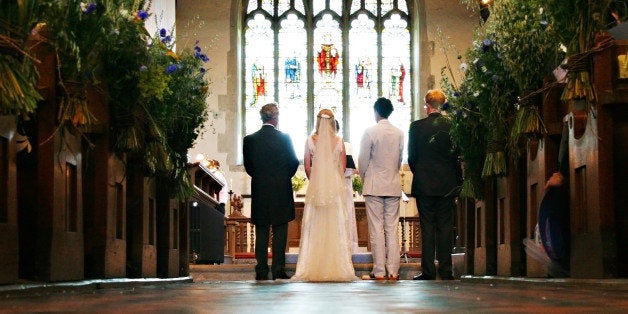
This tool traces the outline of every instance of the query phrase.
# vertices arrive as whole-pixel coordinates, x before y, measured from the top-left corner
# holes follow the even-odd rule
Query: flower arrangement
[[[512,1],[496,1],[491,10],[491,18],[488,22],[488,28],[495,33],[497,40],[506,44],[499,46],[499,51],[505,60],[504,67],[512,77],[518,89],[518,106],[517,117],[513,123],[511,143],[516,143],[521,137],[537,137],[545,131],[542,127],[541,118],[538,112],[540,104],[539,91],[543,86],[545,78],[552,75],[552,70],[556,68],[564,58],[564,54],[560,49],[560,45],[556,38],[557,29],[550,23],[542,2],[537,0],[529,1]]]
[[[482,199],[483,178],[507,174],[507,161],[518,156],[522,147],[522,139],[539,136],[544,130],[539,111],[540,102],[538,97],[544,89],[544,81],[561,62],[564,58],[591,48],[592,37],[601,29],[600,18],[608,8],[611,1],[575,0],[526,1],[514,0],[493,1],[490,8],[490,18],[476,30],[473,45],[466,53],[466,62],[459,56],[463,80],[458,85],[451,65],[442,69],[442,85],[450,102],[443,108],[452,122],[451,135],[462,156],[465,175],[460,196]],[[586,67],[577,71],[570,70],[569,79],[563,95],[564,102],[577,97],[592,100]],[[477,7],[477,2],[473,0],[460,0],[470,7]],[[568,47],[565,54],[561,46]]]
[[[17,5],[27,4],[34,11],[33,20],[40,26],[36,30],[52,47],[57,60],[59,107],[57,121],[60,128],[73,125],[76,131],[87,133],[94,132],[94,125],[102,123],[112,137],[112,151],[118,154],[125,153],[142,161],[129,167],[140,167],[142,173],[167,180],[173,195],[183,199],[193,191],[187,172],[187,151],[199,135],[207,116],[205,100],[209,91],[209,83],[204,76],[206,69],[204,65],[209,60],[198,44],[176,53],[173,49],[175,39],[164,30],[153,37],[146,31],[144,23],[149,17],[151,1],[133,0],[84,0],[46,1],[26,0],[18,1]],[[97,121],[91,112],[98,103],[90,103],[86,92],[89,87],[99,90],[106,96],[109,121]],[[32,97],[21,103],[23,111],[32,112],[38,98]],[[12,7],[9,11],[2,10],[0,18],[14,18],[18,15]],[[34,86],[32,77],[21,74],[25,79],[22,87]],[[0,72],[3,68],[3,55],[0,59]],[[31,27],[23,34],[30,34]],[[2,31],[1,44],[5,38]]]
[[[166,29],[161,29],[158,34],[154,37],[149,49],[150,58],[147,66],[142,71],[140,82],[140,94],[147,98],[143,99],[155,120],[163,128],[170,159],[175,167],[166,178],[173,183],[181,183],[177,187],[175,194],[184,197],[193,191],[187,172],[187,152],[192,146],[202,130],[203,125],[208,117],[208,113],[205,102],[209,91],[209,83],[205,78],[206,70],[205,65],[210,59],[202,50],[197,40],[192,48],[184,47],[179,54],[173,51],[174,41]],[[159,92],[148,92],[154,89],[153,82],[158,86],[167,86]]]
[[[483,39],[476,39],[472,47],[467,50],[464,58],[458,54],[458,58],[463,78],[458,86],[450,74],[454,71],[450,69],[442,69],[442,85],[445,92],[448,96],[448,102],[441,108],[447,113],[445,117],[451,120],[451,135],[454,143],[460,153],[465,166],[465,177],[462,184],[461,195],[474,198],[481,198],[482,182],[481,177],[506,175],[508,170],[506,157],[508,152],[506,144],[514,116],[517,90],[511,76],[504,66],[504,61],[499,52],[499,45],[494,36],[477,32],[476,36]]]
[[[294,192],[296,192],[303,188],[304,184],[305,186],[306,178],[302,175],[297,173],[291,178],[292,188]]]
[[[354,175],[352,175],[352,187],[353,191],[358,193],[361,194],[363,190],[363,183],[360,176],[356,174]]]

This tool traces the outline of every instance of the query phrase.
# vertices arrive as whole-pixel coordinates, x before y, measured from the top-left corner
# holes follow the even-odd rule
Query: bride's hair
[[[322,123],[329,123],[329,125],[333,126],[332,129],[335,129],[335,125],[334,113],[329,109],[321,109],[317,115],[316,125],[316,129],[315,134],[319,134],[319,133]]]

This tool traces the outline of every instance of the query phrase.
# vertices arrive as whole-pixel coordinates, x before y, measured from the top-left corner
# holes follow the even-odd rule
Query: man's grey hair
[[[275,118],[279,115],[279,111],[278,107],[276,103],[271,103],[264,105],[260,110],[260,115],[262,122],[266,123],[266,122],[270,121],[274,118]]]

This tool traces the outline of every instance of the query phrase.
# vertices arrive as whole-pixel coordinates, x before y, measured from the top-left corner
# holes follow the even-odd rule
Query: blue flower
[[[459,92],[457,91],[456,90],[453,94],[454,97],[458,97],[459,96]]]
[[[442,103],[441,110],[445,110],[445,111],[449,109],[450,105],[448,102],[445,102],[443,105]]]
[[[166,73],[168,74],[171,74],[176,71],[177,71],[179,67],[175,64],[173,64],[169,65],[166,69]]]
[[[97,4],[95,3],[91,3],[87,4],[82,2],[80,4],[81,9],[85,14],[89,14],[95,11],[97,7]]]
[[[166,37],[167,33],[166,29],[162,28],[161,30],[160,28],[160,37]]]
[[[200,53],[201,52],[201,48],[199,46],[195,46],[194,49],[197,53]]]
[[[163,37],[161,41],[163,42],[161,43],[170,43],[172,39],[171,36],[168,35],[168,36]]]
[[[148,12],[147,12],[143,10],[139,10],[138,12],[138,16],[141,20],[145,20],[147,19],[149,15]]]

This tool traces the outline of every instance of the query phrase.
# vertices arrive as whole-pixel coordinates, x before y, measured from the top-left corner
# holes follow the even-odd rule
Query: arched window
[[[354,155],[358,155],[359,143],[365,128],[374,124],[373,103],[380,95],[389,98],[393,103],[395,110],[389,119],[393,124],[406,131],[412,119],[412,52],[411,19],[406,0],[248,0],[243,23],[243,41],[244,69],[242,107],[245,134],[251,134],[260,128],[259,108],[268,102],[277,102],[281,112],[279,129],[291,135],[298,157],[302,157],[306,138],[313,131],[315,114],[322,108],[332,109],[341,125],[341,133],[353,144]]]

